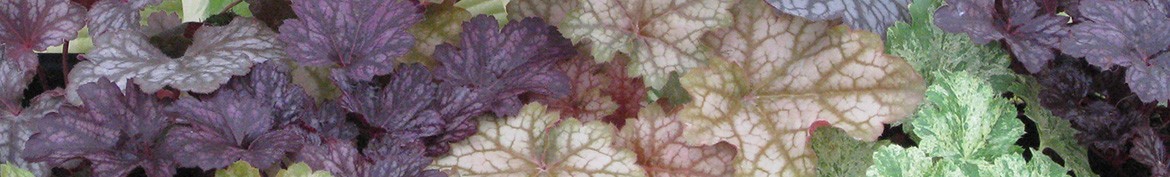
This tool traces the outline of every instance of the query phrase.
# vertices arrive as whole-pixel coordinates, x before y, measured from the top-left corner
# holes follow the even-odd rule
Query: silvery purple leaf
[[[414,64],[404,66],[393,75],[389,84],[381,89],[374,89],[372,84],[343,82],[339,86],[345,93],[339,100],[340,105],[348,111],[362,115],[362,119],[371,125],[383,129],[393,136],[398,136],[408,139],[414,139],[438,134],[444,123],[437,111],[429,109],[433,102],[437,87],[432,78],[430,72],[422,65]]]
[[[388,74],[393,70],[393,66],[397,63],[396,59],[406,54],[414,46],[414,37],[407,30],[422,19],[421,12],[413,2],[396,0],[346,0],[332,1],[310,0],[293,0],[292,7],[299,19],[285,20],[280,29],[281,33],[279,39],[289,45],[285,50],[295,60],[304,65],[318,66],[327,65],[336,65],[347,78],[363,81],[369,81],[375,76]]]
[[[0,2],[0,25],[0,43],[7,44],[2,48],[4,56],[0,56],[0,60],[14,61],[19,68],[31,71],[36,69],[38,64],[37,58],[33,55],[33,51],[44,50],[51,46],[61,45],[66,41],[75,38],[78,30],[82,29],[84,17],[84,8],[67,0],[8,0]]]
[[[31,163],[24,160],[21,155],[29,138],[34,132],[34,128],[31,123],[35,120],[41,119],[47,114],[56,112],[63,102],[63,91],[58,89],[45,92],[33,99],[30,107],[14,110],[0,110],[0,161],[20,167],[28,170],[37,176],[47,176],[51,169],[43,163]],[[15,102],[15,106],[20,106],[20,102]],[[0,102],[8,102],[8,100],[0,100]]]
[[[841,19],[852,28],[870,31],[885,37],[885,30],[898,21],[907,21],[910,17],[908,10],[909,0],[767,0],[767,2],[781,12],[817,21]]]

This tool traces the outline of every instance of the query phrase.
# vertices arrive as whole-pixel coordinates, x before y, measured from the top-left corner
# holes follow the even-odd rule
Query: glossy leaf
[[[618,134],[615,141],[614,147],[618,149],[629,149],[638,154],[637,164],[647,171],[649,176],[705,176],[712,177],[733,175],[735,171],[732,161],[736,156],[736,147],[726,143],[698,146],[686,144],[681,137],[687,126],[679,121],[677,116],[669,115],[660,107],[656,105],[651,105],[641,110],[637,119],[628,119],[625,125]]]
[[[922,78],[902,59],[884,54],[879,36],[863,31],[852,31],[843,26],[832,27],[830,23],[811,22],[797,17],[774,13],[763,2],[745,1],[733,8],[735,22],[731,28],[714,32],[704,37],[704,41],[715,48],[721,59],[710,61],[710,67],[692,70],[681,78],[681,84],[695,100],[684,106],[679,114],[682,122],[692,126],[683,134],[689,143],[713,144],[722,140],[741,148],[735,163],[737,176],[771,175],[782,176],[802,176],[813,175],[816,159],[809,145],[809,130],[814,123],[822,121],[845,131],[854,138],[872,142],[880,135],[884,124],[897,121],[911,114],[921,101],[924,88]]]
[[[78,64],[70,73],[67,89],[70,102],[75,104],[80,102],[75,95],[78,85],[93,82],[101,78],[108,78],[123,87],[130,78],[147,93],[153,93],[165,87],[172,87],[182,91],[190,91],[198,93],[210,93],[229,81],[230,77],[247,74],[253,64],[284,58],[284,53],[280,49],[280,44],[275,38],[276,34],[266,28],[258,21],[246,18],[240,18],[223,27],[206,26],[194,33],[194,41],[180,58],[170,58],[148,42],[148,37],[136,31],[122,31],[99,38],[94,42],[99,45],[90,53],[84,56],[90,60]]]
[[[387,74],[391,72],[398,58],[406,54],[415,44],[415,39],[407,30],[422,19],[422,15],[412,2],[396,0],[383,1],[379,0],[348,0],[338,1],[294,0],[291,5],[299,19],[286,20],[280,28],[279,40],[289,44],[285,50],[291,58],[306,66],[316,66],[335,65],[347,78],[363,81],[369,81],[375,76]]]
[[[708,49],[701,43],[700,39],[704,33],[727,26],[731,20],[731,13],[727,10],[736,1],[730,0],[652,0],[627,2],[623,0],[577,0],[581,8],[570,13],[561,26],[565,35],[576,43],[586,40],[591,41],[593,45],[592,54],[598,62],[608,62],[619,52],[628,54],[631,59],[629,73],[633,76],[644,76],[646,84],[654,88],[662,88],[672,71],[685,72],[706,63],[712,56]]]
[[[907,8],[911,0],[801,0],[767,0],[767,2],[781,12],[805,18],[814,21],[820,21],[841,19],[852,28],[857,29],[870,31],[879,35],[884,36],[887,28],[893,25],[898,21],[905,21],[911,18]]]
[[[504,176],[537,176],[541,175],[564,176],[645,176],[643,169],[635,164],[637,157],[633,152],[612,147],[614,127],[600,122],[582,123],[574,119],[561,120],[557,112],[548,112],[546,106],[534,102],[524,107],[516,117],[491,119],[480,119],[480,132],[465,141],[454,144],[450,155],[437,159],[430,168],[439,169],[455,176],[499,175]]]

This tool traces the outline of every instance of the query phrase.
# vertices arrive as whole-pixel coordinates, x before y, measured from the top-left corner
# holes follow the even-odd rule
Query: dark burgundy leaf
[[[286,20],[280,28],[280,40],[288,44],[286,51],[295,60],[304,65],[338,65],[347,78],[363,81],[370,81],[374,76],[389,74],[397,62],[396,59],[406,54],[414,46],[414,37],[405,30],[422,20],[421,12],[413,2],[393,0],[346,0],[332,1],[310,0],[293,0],[292,7],[299,19]]]
[[[123,93],[116,85],[105,79],[99,79],[97,82],[81,85],[78,94],[86,104],[79,106],[63,106],[58,113],[51,113],[43,119],[36,121],[37,133],[32,136],[24,152],[24,159],[34,162],[46,162],[52,166],[56,166],[67,160],[75,158],[83,158],[93,162],[95,176],[106,177],[125,176],[136,168],[143,167],[148,176],[170,176],[175,173],[174,162],[171,155],[176,153],[167,148],[168,138],[164,138],[164,132],[170,123],[163,110],[164,105],[155,100],[148,94],[142,93],[132,84],[127,85],[127,92]]]
[[[249,5],[249,9],[256,18],[263,22],[273,30],[278,30],[283,23],[284,20],[288,19],[292,19],[297,17],[292,8],[290,0],[245,0]]]
[[[381,89],[377,89],[370,83],[355,83],[341,80],[338,85],[344,93],[339,100],[341,106],[350,112],[362,115],[364,120],[372,126],[383,129],[392,136],[400,137],[406,139],[415,139],[438,134],[444,123],[437,111],[430,109],[434,102],[437,85],[433,80],[431,74],[424,66],[418,64],[404,65],[404,66],[394,73],[389,84]]]
[[[1055,57],[1052,49],[1066,33],[1065,27],[1070,18],[1057,15],[1053,12],[1046,12],[1032,0],[1002,0],[998,1],[980,0],[948,0],[946,5],[942,6],[935,13],[935,24],[945,31],[955,33],[966,33],[971,37],[973,42],[981,44],[1002,39],[1011,47],[1012,52],[1016,57],[1031,72],[1039,72],[1041,68]]]

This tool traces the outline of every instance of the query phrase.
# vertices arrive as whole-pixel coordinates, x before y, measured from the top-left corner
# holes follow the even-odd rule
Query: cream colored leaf
[[[688,142],[698,144],[713,144],[723,140],[741,149],[736,161],[736,176],[814,176],[815,157],[809,143],[809,129],[816,122],[822,121],[841,129],[854,138],[873,142],[880,135],[884,124],[897,121],[911,114],[922,100],[925,88],[922,78],[903,59],[883,54],[882,43],[877,35],[863,31],[856,31],[828,22],[812,22],[796,17],[776,13],[761,1],[745,1],[734,8],[734,23],[730,29],[716,31],[705,36],[703,41],[715,48],[720,59],[710,61],[710,67],[693,70],[681,78],[682,86],[691,93],[694,101],[684,106],[680,113],[681,120],[691,126],[683,133]]]
[[[736,155],[735,147],[726,143],[698,146],[688,145],[681,139],[685,126],[676,116],[669,116],[655,103],[639,111],[638,119],[628,119],[617,138],[615,147],[632,150],[639,155],[638,165],[642,166],[650,176],[701,176],[710,177],[731,176],[735,173],[732,161]]]
[[[460,143],[452,144],[451,154],[436,160],[429,168],[436,168],[449,173],[453,176],[644,176],[643,170],[635,164],[635,154],[627,150],[620,150],[612,147],[614,126],[600,122],[581,123],[575,119],[560,119],[557,112],[549,112],[545,106],[538,103],[532,103],[524,107],[516,117],[506,118],[487,118],[479,120],[479,133]]]
[[[637,1],[617,0],[579,0],[580,10],[571,12],[560,27],[562,32],[576,43],[584,39],[592,41],[594,45],[592,54],[598,62],[606,62],[612,59],[617,52],[627,53],[632,60],[628,72],[633,76],[645,76],[645,82],[654,88],[662,88],[672,71],[684,72],[701,65],[711,58],[708,49],[702,45],[699,39],[708,31],[727,26],[731,18],[728,8],[737,0],[641,0]]]

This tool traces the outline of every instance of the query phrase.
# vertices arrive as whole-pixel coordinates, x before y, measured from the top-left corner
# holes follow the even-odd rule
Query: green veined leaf
[[[809,130],[814,123],[822,121],[843,130],[853,138],[868,141],[876,140],[886,123],[895,122],[911,114],[922,100],[925,88],[921,77],[902,59],[884,54],[880,37],[865,31],[856,31],[828,22],[811,22],[798,17],[776,13],[762,1],[743,1],[732,10],[735,21],[731,28],[710,33],[702,39],[717,50],[718,59],[710,61],[709,67],[692,70],[681,77],[681,84],[695,100],[684,106],[680,113],[682,121],[692,126],[684,135],[690,143],[709,144],[726,141],[740,148],[736,176],[810,176],[814,174],[816,157],[809,145]]]
[[[538,103],[533,103],[525,106],[516,117],[506,118],[491,118],[479,119],[479,132],[465,141],[453,144],[450,155],[438,159],[430,166],[449,173],[453,176],[645,176],[644,172],[635,162],[637,157],[633,152],[612,147],[615,128],[611,125],[598,121],[584,123],[572,118],[560,119],[558,112],[549,112],[545,106]]]

